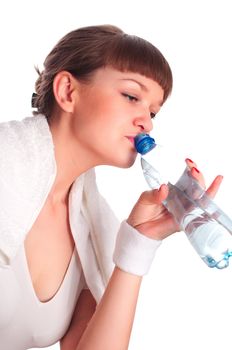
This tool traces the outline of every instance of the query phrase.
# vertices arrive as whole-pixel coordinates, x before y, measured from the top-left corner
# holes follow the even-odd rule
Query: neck
[[[49,195],[49,198],[53,204],[67,203],[67,200],[69,193],[70,188],[75,180],[83,173],[95,166],[94,162],[89,161],[90,157],[87,156],[85,152],[74,138],[72,132],[71,123],[68,115],[61,118],[58,114],[56,117],[49,120],[49,125],[53,140],[55,156],[57,168],[57,172],[55,180]]]

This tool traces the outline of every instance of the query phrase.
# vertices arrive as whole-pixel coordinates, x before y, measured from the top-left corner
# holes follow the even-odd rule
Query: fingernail
[[[192,169],[194,169],[197,173],[201,173],[200,172],[197,168],[193,167]]]
[[[187,159],[186,157],[186,161],[188,161],[192,163],[194,162],[190,159],[188,157]]]

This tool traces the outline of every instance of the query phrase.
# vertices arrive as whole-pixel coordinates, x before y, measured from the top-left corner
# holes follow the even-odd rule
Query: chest
[[[25,349],[41,347],[46,347],[53,344],[62,338],[69,326],[75,307],[76,303],[84,284],[84,279],[78,255],[75,248],[74,253],[65,276],[64,280],[52,299],[45,302],[40,302],[34,292],[29,271],[27,266],[24,246],[21,246],[10,267],[4,269],[0,269],[0,291],[1,296],[0,301],[0,337],[1,349]]]
[[[67,204],[61,204],[54,206],[47,200],[30,230],[25,241],[25,253],[32,284],[36,295],[40,301],[48,301],[56,294],[63,281],[72,257],[74,246],[74,242],[71,231],[69,221],[69,209]]]

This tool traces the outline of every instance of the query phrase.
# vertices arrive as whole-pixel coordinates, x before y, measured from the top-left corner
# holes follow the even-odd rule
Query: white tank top
[[[41,302],[36,295],[32,283],[27,263],[24,246],[24,244],[20,249],[11,266],[5,267],[0,267],[0,350],[24,350],[36,347],[47,347],[59,341],[65,333],[70,323],[77,300],[85,284],[80,262],[76,249],[75,249],[61,286],[56,293],[53,298],[46,302]]]

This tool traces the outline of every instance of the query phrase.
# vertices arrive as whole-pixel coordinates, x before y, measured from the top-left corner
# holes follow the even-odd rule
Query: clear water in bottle
[[[168,158],[161,146],[156,145],[155,140],[147,134],[140,134],[135,139],[135,145],[136,149],[141,155],[141,164],[145,178],[148,184],[152,189],[159,188],[162,183],[166,183],[169,188],[169,195],[163,203],[172,214],[187,236],[190,242],[203,261],[211,268],[223,269],[229,265],[229,260],[232,255],[232,220],[222,211],[199,185],[198,183],[191,175],[186,167],[180,177],[179,167],[176,167],[176,173],[172,177],[171,183],[167,178],[168,169],[175,168],[176,157]]]

